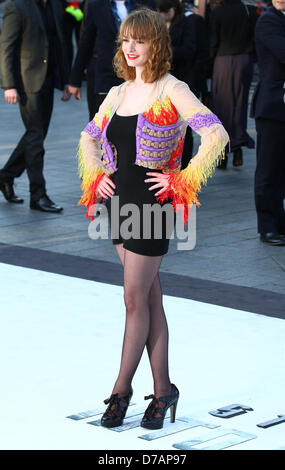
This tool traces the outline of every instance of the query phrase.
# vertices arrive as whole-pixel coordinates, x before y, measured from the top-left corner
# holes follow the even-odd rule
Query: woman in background
[[[254,51],[254,36],[255,24],[258,17],[256,7],[243,4],[241,0],[224,0],[222,6],[218,0],[218,7],[215,1],[210,16],[210,52],[214,62],[211,93],[212,101],[211,106],[213,110],[220,118],[229,134],[230,140],[230,150],[233,154],[233,166],[241,166],[243,162],[242,147],[254,148],[254,142],[247,132],[248,101],[250,85],[252,80],[255,56]],[[226,169],[227,165],[227,157],[220,163],[219,168]]]

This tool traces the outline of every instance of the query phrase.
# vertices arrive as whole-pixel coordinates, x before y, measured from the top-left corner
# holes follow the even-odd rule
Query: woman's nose
[[[129,50],[130,52],[134,52],[135,50],[135,43],[134,42],[130,42],[129,45]]]

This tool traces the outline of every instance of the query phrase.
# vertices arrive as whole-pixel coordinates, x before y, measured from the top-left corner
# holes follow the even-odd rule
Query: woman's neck
[[[145,83],[143,79],[142,78],[143,67],[136,67],[136,77],[134,81],[135,84],[139,86],[144,85]]]

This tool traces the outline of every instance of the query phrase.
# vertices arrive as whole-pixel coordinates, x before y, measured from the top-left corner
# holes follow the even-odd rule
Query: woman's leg
[[[154,392],[157,397],[169,395],[171,392],[171,382],[169,377],[168,356],[168,340],[169,338],[167,322],[162,302],[162,291],[158,272],[153,283],[149,297],[150,319],[150,323],[149,334],[146,345],[151,366],[154,383]]]
[[[148,336],[146,342],[147,349],[151,365],[154,382],[154,390],[156,396],[164,396],[169,394],[171,390],[171,383],[169,378],[168,363],[168,330],[167,323],[162,303],[162,294],[158,271],[151,286],[148,298],[149,316],[149,325]],[[125,256],[126,250],[124,249],[122,244],[116,245],[118,254],[123,265],[125,264]],[[114,391],[118,391],[117,383],[114,388]],[[122,392],[129,391],[124,389]]]
[[[120,370],[112,393],[118,393],[122,395],[128,394],[134,374],[140,361],[149,332],[150,316],[148,300],[151,287],[160,265],[162,256],[153,257],[140,255],[126,250],[124,257],[124,297],[126,308],[126,319]]]

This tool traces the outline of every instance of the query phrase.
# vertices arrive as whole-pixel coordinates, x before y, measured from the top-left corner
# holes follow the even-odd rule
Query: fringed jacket
[[[197,195],[203,185],[212,174],[217,164],[224,156],[226,144],[229,140],[228,135],[217,116],[201,103],[191,91],[186,83],[178,80],[168,73],[154,82],[150,100],[138,115],[136,131],[136,149],[135,164],[151,169],[158,169],[170,174],[168,187],[164,192],[157,196],[157,201],[161,203],[170,197],[176,212],[183,204],[184,212],[184,221],[188,219],[188,209],[194,203],[200,205]],[[107,128],[124,95],[124,91],[130,82],[126,81],[122,85],[111,88],[98,111],[82,132],[78,148],[79,172],[82,182],[81,187],[83,194],[78,204],[87,206],[87,217],[94,217],[90,210],[96,202],[101,202],[102,198],[97,194],[97,188],[104,175],[111,175],[117,171],[117,152],[115,146],[106,137]],[[201,142],[197,154],[190,161],[187,167],[181,171],[181,159],[187,124],[201,136]]]

